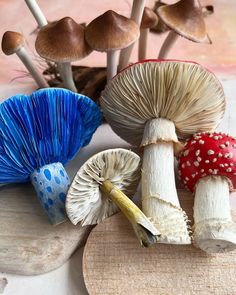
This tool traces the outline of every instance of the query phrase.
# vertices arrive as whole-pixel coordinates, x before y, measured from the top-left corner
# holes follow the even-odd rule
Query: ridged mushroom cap
[[[104,115],[114,131],[122,138],[133,145],[139,146],[141,143],[146,123],[152,119],[159,118],[163,118],[172,121],[175,125],[177,136],[181,139],[185,139],[197,132],[202,132],[215,129],[223,117],[225,109],[225,98],[222,86],[216,77],[210,72],[198,64],[192,62],[168,60],[159,61],[157,60],[150,60],[143,62],[134,64],[122,71],[109,82],[102,94],[100,100]]]
[[[109,150],[106,150],[93,156],[79,169],[68,191],[66,202],[66,208],[67,214],[72,223],[76,224],[81,221],[82,225],[97,224],[106,218],[112,215],[118,211],[118,206],[103,195],[99,187],[102,182],[106,180],[109,180],[125,194],[130,197],[133,196],[136,191],[140,178],[141,171],[140,166],[140,159],[138,155],[128,150],[122,149],[113,149]]]
[[[22,34],[17,32],[11,31],[6,31],[3,36],[2,39],[2,50],[5,55],[11,55],[15,53],[23,46],[24,46],[24,38]]]
[[[142,18],[140,28],[141,26],[141,29],[151,28],[155,26],[156,26],[157,22],[158,22],[158,18],[155,12],[151,9],[147,7],[145,7],[144,10]]]
[[[90,54],[92,50],[89,46],[85,40],[84,35],[84,26],[76,23],[71,17],[66,17],[58,21],[53,22],[41,28],[38,34],[35,45],[36,50],[39,55],[45,59],[57,62],[70,62],[82,59],[83,58]]]
[[[207,33],[203,15],[201,5],[198,0],[181,0],[176,3],[169,5],[165,5],[158,8],[157,13],[161,20],[171,29],[180,35],[192,41],[202,43],[211,43],[211,42]]]
[[[121,49],[127,47],[139,38],[139,28],[137,24],[132,20],[121,15],[111,10],[109,10],[95,19],[90,23],[88,25],[85,30],[85,36],[86,40],[90,46],[94,49],[98,51],[106,52],[108,51]]]

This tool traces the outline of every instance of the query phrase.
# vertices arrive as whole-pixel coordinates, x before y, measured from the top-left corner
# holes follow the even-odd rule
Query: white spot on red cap
[[[217,160],[217,158],[214,158],[212,161],[212,162],[216,162]]]
[[[199,139],[199,144],[203,145],[205,142],[205,141],[201,139],[200,141]]]
[[[205,163],[208,164],[211,162],[209,160],[205,160]]]
[[[201,162],[202,160],[202,158],[198,156],[197,159],[198,162]]]
[[[200,152],[199,148],[195,153],[196,156],[199,156]]]
[[[194,161],[194,166],[198,167],[199,166],[199,162],[198,161]]]
[[[210,150],[207,151],[208,156],[209,155],[213,155],[215,152],[214,151],[210,149]]]
[[[220,158],[224,155],[222,153],[218,153],[218,157]]]
[[[188,156],[189,152],[189,150],[185,150],[183,153],[184,156]]]
[[[232,168],[228,168],[227,167],[226,172],[232,172]]]
[[[220,148],[224,149],[226,147],[225,144],[220,144]]]

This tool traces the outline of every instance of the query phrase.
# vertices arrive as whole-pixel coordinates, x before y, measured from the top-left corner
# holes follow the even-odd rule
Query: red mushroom
[[[200,133],[195,135],[185,144],[184,148],[179,157],[179,175],[186,188],[195,193],[194,210],[194,234],[193,232],[194,243],[203,250],[209,253],[227,252],[236,249],[236,224],[232,220],[228,194],[236,188],[236,139],[226,134],[214,132],[209,133]]]

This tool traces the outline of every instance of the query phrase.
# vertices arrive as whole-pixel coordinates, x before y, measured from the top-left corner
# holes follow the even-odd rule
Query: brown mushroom
[[[62,76],[63,81],[65,87],[75,92],[77,92],[73,79],[71,67],[71,62],[79,60],[83,58],[88,55],[92,51],[86,42],[84,38],[84,27],[76,23],[71,17],[66,17],[58,21],[53,22],[41,28],[38,34],[35,45],[36,50],[40,56],[47,60],[56,62],[59,66],[59,70]]]
[[[160,50],[158,58],[162,59],[166,57],[170,49],[179,36],[181,36],[194,42],[203,43],[212,43],[207,33],[201,6],[200,2],[197,0],[181,0],[176,3],[171,5],[165,5],[158,8],[157,13],[160,18],[171,30],[167,36]]]
[[[21,33],[10,31],[8,31],[4,33],[2,40],[2,50],[5,55],[9,55],[16,54],[28,70],[40,88],[46,88],[49,86],[48,85],[42,74],[37,69],[29,55],[29,54],[24,45],[24,37]]]
[[[158,17],[157,16],[153,10],[147,7],[145,7],[143,14],[143,15],[140,28],[139,48],[138,52],[138,56],[139,60],[142,60],[146,58],[147,44],[148,35],[151,28],[155,26],[156,25],[158,21]]]
[[[107,79],[109,80],[116,75],[117,71],[117,67],[116,56],[117,51],[128,46],[138,39],[139,35],[139,28],[135,22],[109,9],[108,11],[98,17],[88,24],[85,30],[85,36],[86,40],[91,47],[95,50],[107,53]]]

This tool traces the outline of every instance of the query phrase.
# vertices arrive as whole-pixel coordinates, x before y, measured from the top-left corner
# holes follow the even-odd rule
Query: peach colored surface
[[[215,8],[215,13],[206,19],[209,34],[213,42],[212,45],[197,44],[180,37],[175,46],[171,51],[168,58],[173,58],[193,60],[203,64],[215,71],[224,73],[235,76],[236,70],[236,40],[235,36],[236,26],[236,19],[235,15],[236,7],[236,1],[232,0],[219,0],[215,1],[209,0],[201,0],[202,4],[213,4]],[[69,0],[65,1],[61,0],[37,0],[48,20],[52,20],[59,19],[65,16],[71,16],[78,22],[89,22],[95,17],[109,9],[113,9],[119,13],[128,16],[132,5],[132,0],[121,0],[117,1],[99,0]],[[36,35],[31,33],[36,27],[35,21],[25,4],[23,0],[16,0],[12,1],[6,0],[0,0],[0,39],[6,30],[14,30],[22,32],[26,38],[29,49],[33,57],[42,65],[42,61],[36,57],[34,49],[34,42]],[[35,86],[30,77],[25,77],[10,83],[12,79],[25,75],[25,68],[18,60],[16,56],[6,56],[0,51],[0,85],[2,85],[0,89],[0,96],[3,97],[3,84],[7,88],[6,94],[13,94],[18,89],[31,91]],[[160,46],[166,35],[164,34],[160,36],[151,33],[149,40],[148,57],[153,59],[157,56]],[[105,64],[105,54],[94,52],[80,63],[87,65],[95,65],[99,66]],[[136,61],[137,57],[137,45],[132,56],[132,61]],[[147,1],[147,6],[152,7],[155,1]],[[168,4],[176,1],[167,0]],[[11,89],[8,90],[9,85]]]

